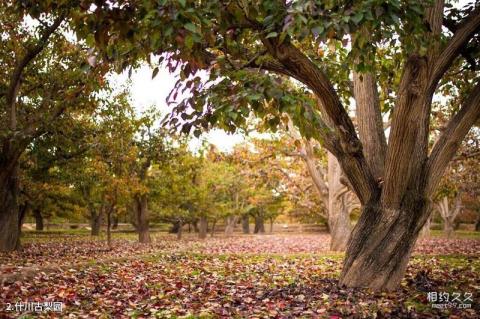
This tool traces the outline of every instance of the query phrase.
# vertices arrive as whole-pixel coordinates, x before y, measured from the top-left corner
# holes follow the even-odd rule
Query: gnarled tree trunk
[[[341,283],[351,287],[369,287],[375,290],[391,290],[397,288],[404,274],[410,255],[420,231],[427,218],[427,201],[423,200],[412,191],[403,203],[401,209],[383,208],[380,200],[373,201],[362,208],[362,214],[352,233],[348,246],[341,276]]]

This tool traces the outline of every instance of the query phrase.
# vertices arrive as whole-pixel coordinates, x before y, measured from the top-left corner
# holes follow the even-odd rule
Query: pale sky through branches
[[[170,74],[167,69],[161,68],[156,77],[152,80],[152,70],[149,66],[145,65],[133,71],[131,77],[131,84],[130,91],[134,108],[140,113],[149,107],[153,105],[160,109],[164,115],[170,111],[170,107],[166,105],[166,98],[177,80],[174,74]],[[205,139],[216,146],[223,151],[230,151],[234,145],[245,140],[244,136],[240,134],[228,134],[224,131],[219,129],[215,129],[206,134],[202,134],[201,139]],[[122,86],[128,82],[128,71],[121,74],[114,74],[110,77],[118,86]],[[472,2],[468,0],[455,1],[446,1],[461,7]],[[195,148],[199,146],[201,142],[200,139],[193,138],[192,147]]]

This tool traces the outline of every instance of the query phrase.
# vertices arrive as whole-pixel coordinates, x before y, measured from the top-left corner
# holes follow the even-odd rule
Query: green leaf
[[[361,20],[362,20],[364,16],[362,12],[359,12],[353,16],[352,19],[353,22],[358,25]]]
[[[184,28],[194,33],[197,33],[198,31],[197,26],[190,22],[186,24],[185,23]]]
[[[278,33],[276,32],[270,32],[266,37],[266,38],[270,38],[278,36]]]
[[[178,0],[178,1],[183,8],[185,8],[186,4],[186,0]]]

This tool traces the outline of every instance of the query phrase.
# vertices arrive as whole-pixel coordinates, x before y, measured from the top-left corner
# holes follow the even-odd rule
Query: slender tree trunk
[[[134,228],[137,233],[138,233],[138,222],[136,205],[136,201],[134,198],[128,205],[127,207],[129,215],[130,222]],[[175,232],[177,231],[173,231],[171,232]]]
[[[248,215],[244,215],[242,218],[242,230],[244,234],[249,234],[250,232],[249,217]]]
[[[199,232],[198,220],[195,220],[191,223],[193,224],[194,232],[197,233]]]
[[[176,235],[177,233],[177,238],[178,240],[182,239],[183,227],[183,223],[180,221],[178,221],[178,229]]]
[[[478,217],[477,218],[477,219],[475,223],[475,231],[480,231],[480,216]]]
[[[169,232],[171,233],[175,233],[175,234],[177,233],[180,226],[180,223],[178,221],[174,221],[176,222],[173,222],[172,226]]]
[[[264,234],[265,232],[264,219],[263,214],[257,214],[255,218],[255,224],[254,233],[257,234]]]
[[[94,208],[90,208],[91,222],[91,236],[99,236],[102,223],[104,209],[100,208],[98,214]]]
[[[107,211],[107,245],[110,250],[112,246],[111,243],[111,213],[113,208],[109,208]]]
[[[147,195],[136,196],[136,203],[138,231],[139,239],[139,243],[150,243],[151,239],[149,231],[148,200]]]
[[[43,217],[41,213],[41,210],[37,208],[36,207],[33,211],[34,219],[35,217],[36,226],[36,230],[39,231],[43,231],[44,229],[44,224]]]
[[[5,252],[13,251],[20,248],[19,210],[17,198],[19,193],[18,182],[18,167],[16,166],[12,169],[10,171],[6,169],[6,165],[0,165],[0,251]]]
[[[199,237],[200,239],[204,239],[207,237],[208,225],[208,221],[206,217],[205,216],[201,216],[203,217],[200,217],[199,222],[198,229],[199,227]]]
[[[450,238],[454,233],[454,223],[457,216],[461,210],[461,202],[460,195],[457,195],[454,202],[454,206],[450,208],[448,197],[443,197],[437,204],[437,208],[443,220],[444,224],[444,232],[447,238]]]
[[[448,218],[444,220],[444,232],[447,238],[451,238],[454,232],[454,226],[453,222],[449,219]]]
[[[270,233],[274,233],[273,232],[274,218],[272,218],[274,217],[270,218]]]
[[[19,222],[18,227],[20,235],[21,234],[24,221],[28,211],[30,208],[30,204],[27,202],[23,203],[25,204],[20,205],[19,210]]]
[[[116,229],[118,228],[119,218],[117,215],[113,217],[112,218],[112,229]]]
[[[422,238],[426,238],[430,237],[431,229],[430,230],[431,226],[432,216],[430,213],[430,215],[425,223],[425,224],[422,229],[420,233],[420,237]]]
[[[215,229],[216,223],[218,221],[214,220],[212,221],[211,236],[211,237],[215,237],[214,236]]]
[[[340,182],[341,174],[341,169],[337,160],[331,153],[328,153],[328,183],[329,187],[328,198],[328,229],[329,227],[331,237],[330,250],[335,251],[345,251],[352,229],[349,215],[350,213],[345,201],[345,192],[348,191],[344,185]]]
[[[239,217],[239,216],[234,215],[236,216],[231,216],[227,217],[227,221],[225,230],[225,234],[227,237],[232,236],[236,225],[238,221]]]

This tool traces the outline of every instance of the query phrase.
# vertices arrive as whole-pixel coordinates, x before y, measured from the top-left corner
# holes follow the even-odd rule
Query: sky
[[[152,69],[146,65],[132,72],[130,79],[128,77],[128,71],[121,74],[111,74],[111,80],[115,85],[119,87],[130,84],[130,88],[132,103],[137,112],[141,113],[146,109],[153,105],[165,114],[170,110],[166,103],[166,99],[177,80],[174,74],[170,74],[167,69],[161,69],[153,80],[152,77]],[[216,146],[220,150],[224,152],[228,152],[232,150],[235,144],[243,142],[246,138],[240,134],[227,134],[224,130],[216,129],[202,135],[198,139],[192,136],[191,148],[195,149],[199,147],[203,138]]]

